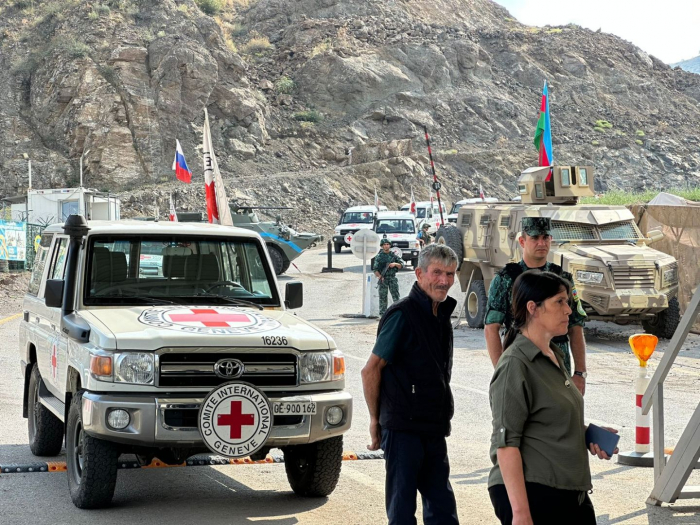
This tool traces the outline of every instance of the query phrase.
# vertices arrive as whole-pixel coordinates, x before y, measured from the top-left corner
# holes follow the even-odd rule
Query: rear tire
[[[283,448],[287,477],[292,490],[298,495],[306,497],[325,497],[332,493],[336,486],[339,479],[342,464],[343,446],[342,436],[337,436],[325,440],[309,444],[292,446]]]
[[[64,424],[39,401],[39,391],[42,380],[37,364],[33,364],[28,387],[28,426],[30,451],[36,456],[55,456],[59,454],[62,448],[64,433]]]
[[[88,435],[83,429],[82,418],[82,390],[73,396],[67,421],[66,446],[67,471],[70,496],[75,506],[82,509],[91,509],[104,507],[110,504],[115,490],[117,475],[118,450],[114,444]]]
[[[334,243],[334,247],[335,251],[336,254],[341,253],[342,248],[343,246],[342,244]]]
[[[645,332],[655,335],[660,338],[665,339],[671,339],[673,336],[680,321],[681,316],[679,303],[677,297],[674,297],[669,300],[669,304],[668,308],[659,313],[653,320],[641,322]]]
[[[284,268],[286,258],[282,252],[276,247],[274,245],[268,244],[267,246],[275,273],[277,275],[283,274],[285,267]]]
[[[466,295],[465,317],[470,328],[483,328],[487,302],[487,297],[483,280],[473,280]]]
[[[461,266],[464,254],[462,233],[456,225],[449,224],[441,225],[435,235],[435,242],[439,244],[445,244],[453,250],[457,256],[458,263],[457,270],[459,270]]]

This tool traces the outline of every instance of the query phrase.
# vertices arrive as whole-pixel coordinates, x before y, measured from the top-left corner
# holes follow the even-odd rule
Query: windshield
[[[459,212],[457,211],[464,205],[459,203],[458,203],[454,203],[450,211],[450,214],[454,214]]]
[[[622,221],[605,225],[595,225],[584,223],[569,222],[552,220],[551,223],[552,230],[551,231],[553,240],[558,241],[583,241],[588,240],[592,241],[605,240],[631,241],[635,242],[642,237],[641,233],[632,220],[626,221]]]
[[[90,237],[84,301],[86,305],[134,305],[172,303],[179,304],[232,304],[241,300],[261,305],[279,305],[276,288],[261,245],[253,239],[173,236],[133,236]]]
[[[340,224],[359,223],[372,223],[374,216],[372,212],[347,212],[342,215],[341,219]]]
[[[410,219],[382,219],[377,221],[375,231],[380,234],[385,233],[415,233],[414,221]]]

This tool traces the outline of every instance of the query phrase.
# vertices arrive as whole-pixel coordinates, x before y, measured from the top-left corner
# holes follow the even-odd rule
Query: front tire
[[[287,477],[292,490],[298,495],[306,497],[325,497],[332,493],[336,486],[339,479],[342,463],[343,440],[341,435],[321,441],[305,445],[298,445],[283,448]]]
[[[117,465],[119,453],[114,444],[88,435],[83,429],[82,416],[82,391],[74,395],[71,404],[67,421],[66,442],[67,470],[70,495],[75,506],[82,509],[91,509],[104,507],[110,504],[115,490],[117,475]]]
[[[645,332],[655,335],[660,338],[671,340],[681,319],[679,302],[676,296],[669,300],[669,304],[668,308],[659,313],[653,320],[641,322]]]
[[[342,244],[334,243],[334,245],[335,253],[337,254],[341,253],[341,251],[343,246]]]
[[[483,328],[487,303],[487,297],[484,282],[483,280],[473,280],[467,292],[465,312],[465,317],[470,328]]]
[[[285,270],[285,262],[286,258],[282,252],[278,248],[273,245],[267,245],[270,256],[274,270],[276,275],[281,275]]]
[[[28,387],[28,422],[29,444],[31,452],[36,456],[55,456],[59,454],[63,445],[64,424],[39,401],[39,391],[42,380],[37,364],[33,364]]]

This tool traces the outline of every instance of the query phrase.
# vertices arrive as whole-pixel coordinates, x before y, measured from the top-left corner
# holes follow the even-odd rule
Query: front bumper
[[[174,412],[191,416],[198,411],[205,396],[197,397],[187,397],[139,395],[107,395],[89,392],[84,392],[82,404],[83,424],[84,429],[89,435],[109,441],[140,446],[163,447],[188,447],[204,445],[198,427],[189,425],[175,425],[165,420]],[[342,391],[286,396],[268,396],[272,404],[277,401],[300,402],[316,402],[318,412],[314,415],[299,416],[293,424],[277,424],[277,418],[273,425],[271,433],[265,445],[273,447],[311,443],[342,434],[350,428],[353,408],[352,397],[349,393]],[[131,417],[130,424],[123,430],[112,429],[107,423],[107,412],[114,408],[126,409]],[[325,420],[326,410],[333,406],[340,406],[343,410],[344,416],[340,424],[330,427]]]
[[[651,318],[668,307],[669,295],[644,289],[628,289],[614,290],[589,288],[581,291],[581,299],[595,310],[598,315],[617,316],[641,315],[646,318]]]
[[[350,245],[345,242],[345,236],[339,235],[333,235],[332,239],[334,244],[336,244],[341,245],[345,247],[349,247]]]
[[[416,248],[412,248],[410,249],[402,249],[402,259],[406,261],[408,261],[419,258],[418,257],[420,252],[420,250]]]

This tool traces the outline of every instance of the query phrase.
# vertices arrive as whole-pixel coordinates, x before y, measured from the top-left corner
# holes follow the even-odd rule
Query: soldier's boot
[[[381,317],[386,312],[388,303],[388,292],[389,288],[384,282],[380,282],[378,287],[379,297],[379,316]]]

